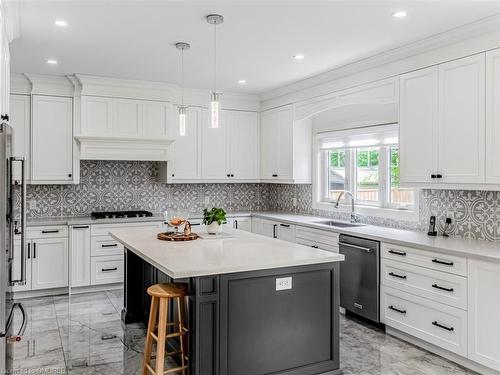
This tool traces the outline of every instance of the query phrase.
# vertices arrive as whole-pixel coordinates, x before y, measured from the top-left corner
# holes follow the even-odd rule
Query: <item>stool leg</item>
[[[152,297],[149,320],[148,325],[144,353],[142,371],[142,375],[150,375],[146,366],[150,362],[151,358],[151,354],[153,343],[153,338],[151,334],[155,329],[158,311],[158,298]]]
[[[159,313],[158,334],[157,350],[156,365],[156,370],[155,368],[156,375],[163,375],[164,370],[165,348],[167,329],[168,303],[168,298],[161,298],[160,301]]]
[[[179,332],[181,333],[180,337],[181,357],[181,363],[183,367],[186,365],[186,361],[185,357],[187,353],[187,337],[182,336],[183,329],[186,325],[185,308],[185,301],[184,297],[177,298],[178,317],[179,321]],[[186,375],[186,370],[183,369],[181,374]]]

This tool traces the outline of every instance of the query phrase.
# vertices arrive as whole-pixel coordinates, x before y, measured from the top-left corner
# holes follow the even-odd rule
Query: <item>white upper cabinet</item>
[[[178,124],[172,118],[170,129],[170,136],[175,140],[170,147],[170,155],[169,168],[171,172],[172,181],[183,180],[199,180],[201,176],[201,140],[202,110],[199,108],[187,108],[186,119],[186,136],[179,136]]]
[[[485,54],[482,53],[400,76],[400,130],[401,182],[406,185],[423,186],[434,184],[446,187],[463,187],[463,184],[484,184],[486,159],[485,146]]]
[[[483,183],[485,178],[485,62],[485,54],[479,54],[439,65],[438,146],[438,158],[439,168],[438,173],[442,175],[442,183]]]
[[[431,176],[436,174],[437,168],[437,126],[438,68],[436,66],[416,71],[400,76],[400,110],[399,119],[400,139],[399,143],[400,155],[400,183],[427,182],[434,181]]]
[[[31,133],[30,104],[30,96],[26,95],[10,95],[10,123],[13,129],[13,134],[12,155],[16,157],[24,157],[26,161],[25,168],[25,177],[28,183],[29,182],[30,176],[30,137]],[[20,163],[14,163],[13,178],[17,181],[21,181],[21,168]]]
[[[113,104],[112,99],[100,97],[89,97],[84,96],[81,100],[82,124],[82,133],[92,135],[108,135],[112,133],[113,127]]]
[[[486,53],[486,157],[486,182],[500,184],[500,48]]]
[[[138,136],[142,134],[141,123],[142,107],[140,101],[127,99],[114,99],[114,107],[113,136]]]
[[[225,111],[225,119],[228,129],[228,137],[229,141],[228,170],[233,180],[250,180],[255,181],[259,180],[259,121],[257,112],[235,111]]]
[[[299,121],[293,121],[293,107],[290,105],[263,112],[261,116],[261,179],[266,182],[293,183],[311,183],[311,178],[312,130],[311,123],[311,118]]]
[[[205,180],[221,180],[228,179],[230,175],[229,169],[227,163],[228,148],[227,125],[227,116],[225,111],[220,111],[219,128],[211,128],[208,118],[208,111],[202,110],[202,148],[201,152],[202,158],[202,178]]]
[[[172,117],[172,107],[170,103],[160,102],[145,102],[142,107],[142,134],[146,137],[168,137],[169,121]]]
[[[47,184],[56,183],[73,183],[73,98],[37,95],[33,95],[33,104],[31,140],[31,183]]]

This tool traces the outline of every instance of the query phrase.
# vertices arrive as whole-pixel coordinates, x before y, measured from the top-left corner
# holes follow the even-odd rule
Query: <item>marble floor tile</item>
[[[29,318],[25,336],[13,352],[13,361],[16,369],[43,371],[73,375],[140,375],[146,328],[142,323],[124,325],[119,317],[123,304],[123,289],[102,292],[31,299],[22,301],[28,312]],[[474,373],[431,353],[386,334],[381,330],[341,315],[340,320],[340,360],[345,375],[445,375],[449,374],[464,375]]]

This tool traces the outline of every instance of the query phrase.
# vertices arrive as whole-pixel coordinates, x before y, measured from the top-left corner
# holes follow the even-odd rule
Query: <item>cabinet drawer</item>
[[[124,246],[119,242],[108,235],[102,236],[92,236],[92,241],[91,256],[104,256],[119,255],[123,255],[124,251]]]
[[[91,285],[114,283],[123,282],[124,280],[124,256],[123,255],[119,256],[113,256],[91,257]]]
[[[39,226],[35,227],[27,227],[27,239],[38,238],[59,238],[68,236],[68,226]]]
[[[401,291],[388,287],[382,286],[381,291],[381,315],[384,324],[455,353],[463,356],[467,356],[467,315],[466,311],[445,305]]]
[[[322,243],[332,246],[338,247],[339,233],[322,230],[314,229],[306,227],[297,226],[296,231],[296,237],[300,237],[300,238]]]
[[[315,248],[318,248],[322,250],[338,253],[340,251],[339,250],[338,246],[335,246],[328,244],[321,243],[316,241],[312,241],[308,239],[301,238],[297,238],[296,241],[299,244]]]
[[[91,227],[91,235],[94,236],[107,235],[114,230],[120,230],[129,229],[133,230],[142,229],[152,229],[157,228],[161,230],[162,226],[162,221],[158,221],[156,222],[146,222],[134,223],[112,224],[93,224]]]
[[[467,272],[467,262],[466,258],[450,255],[431,252],[404,246],[394,245],[386,243],[382,243],[382,250],[381,254],[382,258],[391,259],[401,262],[455,274],[463,276],[466,276]]]
[[[429,269],[405,263],[382,258],[381,263],[381,284],[442,303],[463,309],[467,309],[467,279],[464,277],[443,272]]]

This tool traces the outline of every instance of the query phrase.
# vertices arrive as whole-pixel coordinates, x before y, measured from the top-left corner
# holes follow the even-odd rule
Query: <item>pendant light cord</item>
[[[217,81],[217,25],[218,24],[214,23],[214,93],[218,92],[217,91],[216,87]]]
[[[184,106],[184,49],[182,49],[181,52],[181,92],[181,104],[183,108]]]

